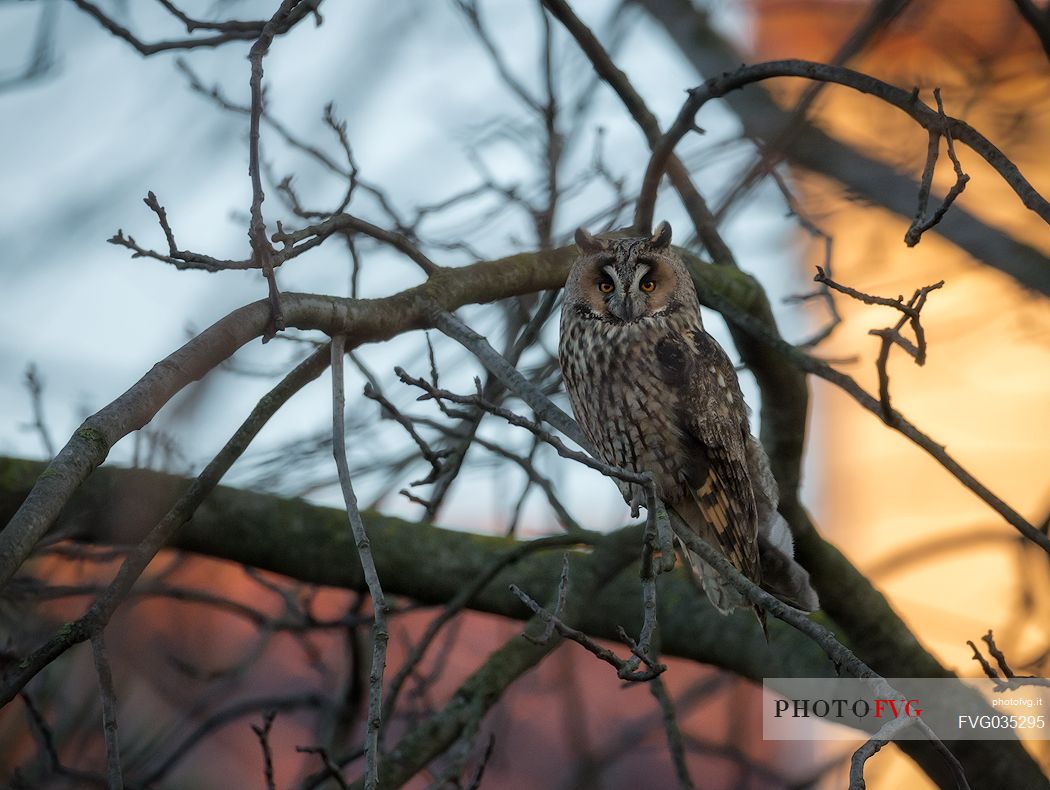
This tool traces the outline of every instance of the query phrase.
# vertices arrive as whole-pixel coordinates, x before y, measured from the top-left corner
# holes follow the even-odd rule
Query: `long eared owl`
[[[653,476],[658,495],[672,516],[720,549],[742,573],[784,601],[807,611],[819,607],[805,570],[794,561],[790,532],[777,511],[777,490],[764,451],[750,433],[748,413],[734,368],[725,352],[703,327],[695,288],[683,262],[670,248],[671,227],[664,221],[651,237],[599,240],[581,228],[575,235],[580,254],[568,275],[561,318],[560,363],[575,415],[603,462]],[[697,555],[683,551],[693,579],[700,583],[714,605],[724,613],[744,603],[740,595]],[[621,485],[626,500],[636,505],[641,492]]]

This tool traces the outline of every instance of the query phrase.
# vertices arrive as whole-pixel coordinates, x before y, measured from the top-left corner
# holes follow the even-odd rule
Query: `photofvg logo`
[[[776,699],[774,706],[774,717],[835,719],[841,721],[848,717],[855,719],[873,718],[881,720],[886,718],[917,717],[922,714],[918,699],[902,699],[876,698],[871,700],[859,699],[852,700],[843,698],[827,699]]]
[[[961,740],[1050,739],[1050,688],[1033,684],[1005,690],[989,679],[901,678],[886,679],[888,686],[901,695],[896,697],[877,693],[871,682],[853,678],[768,678],[764,680],[763,711],[763,736],[768,740],[827,740],[854,739],[863,734],[869,734],[893,720],[914,721],[920,719],[942,738]],[[904,726],[895,737],[907,739],[926,739],[921,728]]]

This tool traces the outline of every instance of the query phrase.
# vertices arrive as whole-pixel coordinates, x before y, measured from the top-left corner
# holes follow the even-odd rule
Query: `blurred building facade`
[[[910,220],[852,200],[837,183],[795,169],[792,182],[806,215],[834,239],[834,279],[859,290],[893,298],[943,279],[945,288],[932,293],[922,315],[930,350],[926,365],[918,368],[904,352],[891,353],[889,369],[893,405],[952,454],[974,476],[1035,525],[1044,524],[1050,511],[1047,458],[1050,447],[1050,302],[929,231],[913,249],[902,242]],[[808,490],[822,529],[887,596],[922,641],[948,667],[964,675],[981,674],[966,643],[993,629],[1006,654],[1028,662],[1043,655],[1041,674],[1045,674],[1050,612],[1047,560],[1040,550],[1019,544],[1017,532],[924,452],[832,386],[812,377]],[[906,89],[918,86],[922,100],[935,107],[932,90],[940,87],[946,113],[965,120],[999,147],[1044,196],[1050,188],[1050,171],[1043,144],[1050,136],[1050,60],[1012,3],[934,1],[911,4],[845,65]],[[827,62],[877,3],[843,0],[755,0],[753,60],[796,58]],[[906,115],[874,98],[829,85],[809,113],[826,131],[919,180],[925,159],[927,134]],[[960,144],[957,155],[971,180],[956,205],[1047,255],[1050,251],[1048,227],[979,156]],[[844,322],[816,352],[832,360],[857,359],[838,365],[875,394],[878,390],[875,362],[880,342],[867,331],[892,325],[899,315],[837,295]],[[929,782],[902,757],[870,766],[879,787],[925,787]],[[930,210],[956,180],[942,143]],[[823,260],[823,245],[800,232],[808,276]],[[784,106],[791,107],[805,85],[783,79],[774,89]],[[1050,764],[1045,742],[1032,749]]]

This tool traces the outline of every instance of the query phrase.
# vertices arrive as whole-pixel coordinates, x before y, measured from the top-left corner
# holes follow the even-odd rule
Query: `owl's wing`
[[[755,497],[747,466],[746,443],[750,433],[747,411],[732,364],[722,348],[705,332],[697,331],[691,344],[680,336],[670,335],[657,342],[656,355],[663,380],[676,391],[679,412],[680,444],[683,477],[688,496],[675,508],[693,529],[700,529],[705,539],[713,537],[723,552],[737,568],[756,583],[761,581],[757,536],[757,513]],[[697,509],[705,524],[695,524],[690,512]]]

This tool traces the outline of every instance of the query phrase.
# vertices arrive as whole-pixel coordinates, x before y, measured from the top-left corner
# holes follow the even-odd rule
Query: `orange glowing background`
[[[923,313],[929,344],[928,362],[920,369],[903,352],[891,356],[889,371],[894,405],[996,494],[1035,525],[1045,522],[1050,502],[1050,303],[930,232],[912,249],[902,242],[909,221],[885,211],[845,200],[838,186],[804,172],[794,172],[804,208],[834,240],[835,279],[863,291],[893,297],[943,279],[946,287],[931,294]],[[813,378],[808,476],[820,528],[885,593],[919,639],[948,667],[964,675],[980,674],[966,644],[993,628],[1006,654],[1029,660],[1046,648],[1050,618],[1047,559],[1019,549],[1016,531],[922,451],[830,385]],[[940,86],[946,113],[965,119],[1004,151],[1043,195],[1050,189],[1045,143],[1050,137],[1050,66],[1042,49],[1011,3],[916,2],[848,65],[906,89],[917,84],[932,106],[932,89]],[[863,2],[759,0],[754,5],[754,58],[829,60],[871,4]],[[919,179],[925,157],[926,135],[910,118],[874,99],[843,88],[828,87],[812,113],[827,132]],[[1050,255],[1047,227],[979,156],[960,145],[958,155],[971,180],[956,205]],[[866,332],[893,324],[898,317],[885,308],[866,306],[843,297],[837,299],[845,321],[818,352],[829,359],[859,357],[843,368],[874,393],[879,389],[874,364],[880,342]],[[869,763],[871,787],[932,787],[908,760],[898,756]],[[930,208],[955,180],[942,146]],[[800,234],[809,271],[823,260],[823,248]],[[783,80],[776,86],[787,107],[803,85]],[[1029,747],[1049,766],[1050,752],[1041,741]]]

